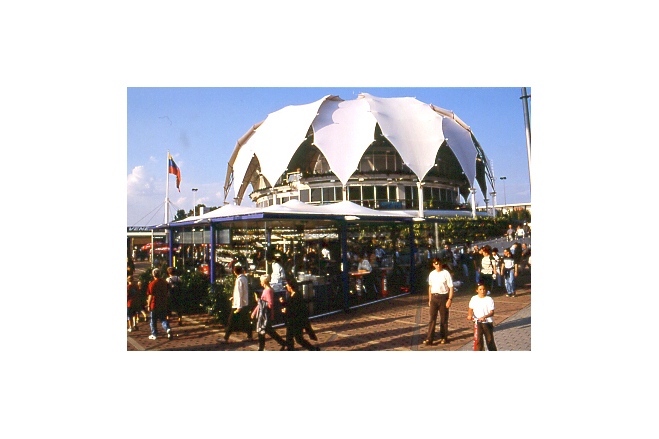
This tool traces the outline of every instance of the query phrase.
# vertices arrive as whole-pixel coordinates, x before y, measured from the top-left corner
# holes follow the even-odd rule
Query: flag
[[[176,175],[176,186],[180,193],[180,189],[179,187],[181,179],[180,170],[173,160],[170,154],[169,157],[169,174],[173,174]]]

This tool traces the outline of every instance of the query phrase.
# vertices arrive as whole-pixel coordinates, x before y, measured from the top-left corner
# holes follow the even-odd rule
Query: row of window
[[[418,204],[418,190],[416,186],[404,186],[404,198],[398,196],[396,186],[384,186],[352,185],[348,187],[348,200],[358,202],[362,202],[369,201],[368,206],[377,204],[372,202],[390,202],[407,200],[410,203]],[[327,203],[343,201],[343,191],[341,186],[331,187],[305,189],[299,190],[299,200],[306,203]],[[424,202],[449,203],[458,203],[458,198],[457,193],[453,190],[442,188],[424,187]],[[273,204],[272,196],[267,199],[257,203],[257,207],[266,207]],[[298,199],[297,196],[279,198],[278,204],[282,204],[292,199]]]

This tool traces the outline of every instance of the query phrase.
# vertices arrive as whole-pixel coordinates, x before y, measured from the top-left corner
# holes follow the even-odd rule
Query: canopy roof
[[[433,166],[439,149],[445,141],[457,159],[472,188],[477,175],[476,159],[480,153],[485,161],[485,167],[490,168],[485,155],[473,136],[470,128],[451,112],[409,97],[399,98],[380,98],[364,93],[355,100],[345,101],[336,96],[327,96],[310,104],[288,106],[272,113],[262,122],[253,126],[237,143],[228,165],[227,177],[225,185],[225,197],[232,184],[237,198],[241,200],[248,185],[260,172],[273,187],[286,170],[294,154],[306,138],[311,126],[313,130],[313,143],[324,155],[331,169],[344,186],[355,171],[363,154],[374,140],[375,126],[379,125],[382,133],[398,152],[405,163],[421,182]],[[487,191],[482,183],[479,178],[482,190]]]

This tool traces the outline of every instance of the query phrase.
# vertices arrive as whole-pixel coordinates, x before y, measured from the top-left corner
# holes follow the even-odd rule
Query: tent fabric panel
[[[379,98],[363,93],[362,95],[369,104],[370,109],[381,129],[383,134],[396,149],[401,156],[405,164],[415,173],[419,180],[423,180],[426,174],[434,165],[437,152],[444,140],[442,125],[443,117],[433,110],[430,105],[421,102],[413,98]]]
[[[257,156],[260,162],[261,174],[267,179],[271,186],[274,186],[281,175],[286,169],[291,159],[298,148],[304,141],[313,120],[316,116],[320,106],[328,96],[309,104],[288,106],[270,114],[263,123],[246,143],[245,146]],[[238,174],[241,183],[245,177],[244,173]]]
[[[458,123],[451,119],[447,118],[443,118],[442,125],[443,132],[449,146],[456,157],[469,182],[470,186],[473,187],[476,173],[476,163],[477,151],[471,139],[471,133],[463,129]]]
[[[344,186],[357,168],[364,153],[374,139],[376,120],[370,112],[370,108],[367,101],[363,99],[348,101],[325,101],[320,107],[318,116],[314,120],[312,124],[314,132],[314,143],[326,158],[331,169]]]

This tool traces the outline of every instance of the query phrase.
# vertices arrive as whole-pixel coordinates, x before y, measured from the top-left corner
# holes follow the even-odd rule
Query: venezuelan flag
[[[181,179],[180,170],[173,160],[170,154],[169,157],[169,173],[172,174],[176,175],[176,186],[180,193],[180,189],[179,187]]]

